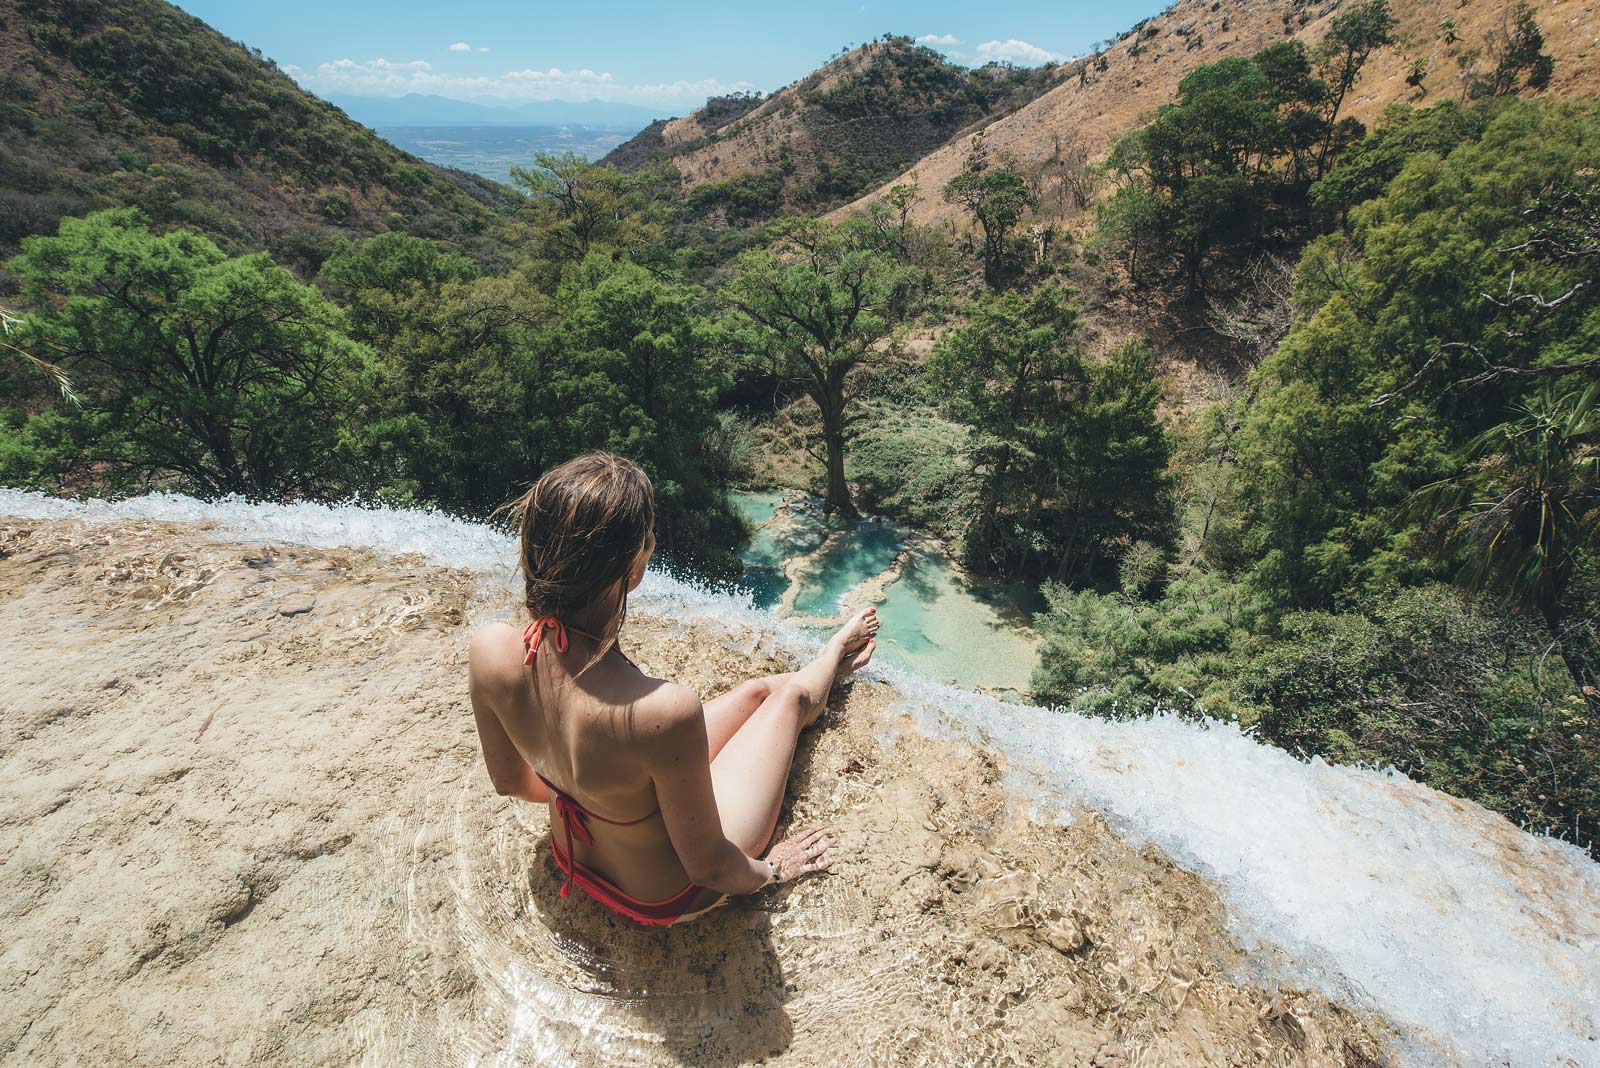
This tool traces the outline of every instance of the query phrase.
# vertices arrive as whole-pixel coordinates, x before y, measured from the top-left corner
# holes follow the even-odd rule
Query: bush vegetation
[[[909,182],[843,223],[791,217],[798,169],[782,164],[683,195],[671,166],[610,167],[567,156],[538,156],[503,196],[486,198],[381,146],[260,61],[154,0],[30,0],[34,60],[79,72],[84,88],[68,101],[19,67],[0,104],[0,216],[17,303],[0,368],[0,466],[5,482],[69,492],[171,488],[199,494],[323,498],[362,495],[484,517],[550,464],[595,447],[636,456],[657,481],[663,551],[715,576],[732,574],[743,533],[725,491],[756,476],[762,437],[814,457],[789,469],[840,513],[883,512],[943,537],[973,570],[1043,586],[1037,697],[1083,711],[1129,717],[1160,708],[1231,718],[1296,754],[1389,765],[1537,827],[1585,840],[1600,816],[1600,290],[1600,108],[1515,98],[1551,77],[1534,16],[1517,11],[1461,101],[1392,110],[1369,132],[1342,114],[1361,67],[1393,34],[1382,0],[1342,10],[1315,51],[1289,42],[1194,70],[1174,100],[1112,152],[1095,256],[1112,251],[1136,300],[1196,303],[1225,276],[1242,291],[1204,317],[1241,352],[1241,369],[1210,402],[1179,415],[1162,411],[1162,359],[1145,338],[1120,339],[1091,356],[1081,303],[1109,269],[1057,241],[1040,177],[973,144],[967,168],[941,194],[969,217],[978,242],[913,222],[921,190]],[[896,37],[809,106],[844,130],[880,121],[957,124],[1043,86],[1055,73],[958,69]],[[832,155],[801,199],[851,196],[897,149]],[[1094,199],[1088,163],[1066,146],[1050,171],[1083,209]],[[725,128],[761,118],[744,96],[712,109]],[[938,336],[925,359],[903,342],[912,323]],[[287,212],[282,185],[292,173],[304,193]]]
[[[23,236],[53,233],[60,218],[101,208],[137,206],[156,227],[183,226],[204,231],[230,254],[265,249],[294,268],[314,272],[316,248],[340,236],[362,236],[395,228],[460,245],[487,263],[500,253],[495,227],[498,210],[510,202],[501,186],[474,176],[442,170],[407,155],[299,87],[259,53],[227,40],[203,23],[161,0],[18,0],[16,33],[23,52],[9,58],[0,94],[0,253],[14,252]]]

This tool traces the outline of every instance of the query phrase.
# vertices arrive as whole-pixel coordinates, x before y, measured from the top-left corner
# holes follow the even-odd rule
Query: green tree
[[[1081,581],[1136,539],[1163,545],[1169,542],[1172,511],[1169,480],[1165,472],[1171,445],[1156,413],[1163,389],[1153,348],[1141,338],[1122,345],[1104,364],[1092,370],[1086,389],[1077,399],[1065,429],[1052,443],[1047,498],[1038,516],[1054,561],[1050,571],[1056,581]]]
[[[972,217],[982,232],[985,279],[993,287],[1003,276],[1010,233],[1026,212],[1037,207],[1036,199],[1026,180],[1012,169],[991,169],[981,133],[974,137],[965,170],[944,185],[943,196],[945,202],[958,205]]]
[[[671,200],[676,191],[676,176],[669,166],[652,166],[625,173],[610,165],[592,163],[572,152],[557,154],[543,152],[536,154],[533,168],[512,168],[512,181],[523,195],[518,224],[512,228],[512,238],[525,246],[532,260],[558,266],[580,262],[593,251],[606,251],[638,261],[651,260],[661,254]]]
[[[895,184],[881,197],[875,199],[868,205],[866,217],[878,234],[883,245],[894,250],[899,261],[906,264],[911,258],[911,232],[910,213],[920,200],[919,185],[914,174],[911,182]]]
[[[1323,108],[1324,139],[1316,157],[1316,177],[1320,178],[1331,166],[1341,146],[1359,138],[1364,131],[1354,119],[1341,124],[1338,114],[1373,51],[1394,43],[1393,32],[1398,22],[1389,11],[1387,0],[1369,0],[1352,9],[1337,15],[1331,20],[1328,32],[1317,49],[1315,60],[1326,87]]]
[[[1186,710],[1196,703],[1213,715],[1234,715],[1240,710],[1231,693],[1237,682],[1238,643],[1245,639],[1252,616],[1247,591],[1225,577],[1196,569],[1186,569],[1169,583],[1160,597],[1150,602],[1126,591],[1108,594],[1049,581],[1043,588],[1047,607],[1035,620],[1041,639],[1039,663],[1031,684],[1039,700],[1094,714],[1125,718],[1147,714],[1161,707]]]
[[[728,311],[728,337],[741,358],[804,390],[817,405],[823,426],[827,507],[853,519],[857,513],[844,472],[850,373],[876,352],[893,331],[896,300],[907,282],[908,273],[877,247],[869,225],[858,222],[833,224],[818,220],[788,220],[778,226],[772,247],[747,251],[735,262],[734,275],[719,293]]]
[[[664,551],[716,572],[728,570],[741,530],[722,501],[707,440],[715,433],[713,403],[728,376],[711,354],[710,327],[694,289],[663,280],[642,265],[598,251],[567,267],[552,299],[518,276],[484,277],[465,261],[428,241],[389,234],[337,252],[324,266],[323,281],[348,304],[355,329],[381,356],[365,395],[357,438],[367,484],[390,496],[486,516],[543,470],[582,451],[605,448],[635,457],[653,476],[658,494],[658,536]]]
[[[203,495],[238,493],[262,496],[321,492],[338,486],[344,454],[341,439],[352,386],[369,362],[368,352],[344,333],[344,317],[334,305],[261,254],[228,258],[210,239],[184,231],[153,235],[137,211],[122,209],[62,221],[57,235],[30,238],[10,264],[30,304],[45,309],[29,323],[27,340],[67,370],[92,409],[94,431],[83,460],[108,465],[125,478],[171,482]]]
[[[1535,18],[1533,9],[1523,0],[1509,16],[1508,25],[1498,32],[1489,34],[1489,50],[1495,61],[1493,68],[1487,74],[1469,73],[1466,80],[1467,96],[1471,98],[1512,95],[1525,87],[1538,91],[1547,87],[1554,73],[1554,58],[1544,51],[1545,43],[1541,28]]]
[[[1410,159],[1380,197],[1350,210],[1350,233],[1323,237],[1306,248],[1297,273],[1296,302],[1301,314],[1285,340],[1257,371],[1259,392],[1237,437],[1257,588],[1280,608],[1335,608],[1350,597],[1425,580],[1435,573],[1422,527],[1406,506],[1414,491],[1457,473],[1463,444],[1503,421],[1505,410],[1544,376],[1579,373],[1600,346],[1600,318],[1585,259],[1516,249],[1543,238],[1538,207],[1546,195],[1593,167],[1600,131],[1593,109],[1545,108],[1528,101],[1501,101],[1478,139],[1455,146],[1446,158],[1425,150]],[[1508,300],[1483,296],[1504,293],[1514,269],[1519,290]],[[1558,210],[1550,224],[1561,232],[1571,221]]]
[[[727,571],[736,567],[732,552],[739,544],[741,528],[728,509],[718,484],[717,458],[709,447],[718,427],[714,405],[719,394],[731,384],[729,374],[713,353],[713,331],[693,288],[664,281],[641,265],[595,253],[567,273],[557,297],[562,313],[543,337],[545,375],[556,386],[550,399],[579,448],[606,448],[638,459],[655,481],[658,507],[658,537],[664,552]]]
[[[1270,213],[1290,211],[1288,224],[1305,221],[1296,212],[1307,190],[1365,130],[1357,120],[1340,118],[1343,104],[1373,51],[1392,42],[1393,19],[1384,0],[1371,0],[1333,18],[1328,35],[1313,54],[1297,41],[1280,42],[1249,57],[1230,57],[1196,68],[1179,82],[1177,100],[1159,108],[1153,121],[1124,135],[1112,148],[1106,168],[1119,178],[1119,191],[1101,207],[1100,233],[1123,251],[1131,269],[1150,259],[1152,250],[1174,256],[1193,300],[1203,293],[1212,259],[1261,235]]]
[[[1010,170],[993,170],[982,172],[963,172],[945,185],[943,193],[945,201],[961,206],[974,220],[982,232],[985,277],[992,286],[1002,277],[1010,233],[1026,211],[1036,206],[1035,198],[1022,176]]]
[[[1425,109],[1396,104],[1384,113],[1384,121],[1352,146],[1327,173],[1310,188],[1312,206],[1341,219],[1352,207],[1382,194],[1385,188],[1412,158],[1425,151],[1443,157],[1459,144],[1479,139],[1496,112],[1493,106],[1483,105],[1466,108],[1454,101],[1445,101]]]
[[[1121,246],[1170,251],[1176,258],[1192,298],[1204,291],[1207,267],[1217,248],[1252,237],[1260,219],[1260,195],[1254,183],[1265,173],[1284,140],[1278,116],[1278,91],[1263,69],[1249,58],[1233,57],[1194,70],[1180,82],[1178,102],[1161,107],[1153,123],[1125,135],[1114,147],[1106,166],[1120,177],[1120,188],[1101,213],[1101,233]],[[1130,264],[1138,261],[1138,253],[1129,253]]]
[[[1070,419],[1070,400],[1087,378],[1077,343],[1078,313],[1066,288],[1045,284],[1026,296],[1015,293],[983,298],[968,308],[968,323],[942,336],[936,344],[929,368],[947,401],[951,415],[974,428],[970,448],[983,482],[975,528],[966,538],[967,556],[976,566],[987,571],[994,563],[996,532],[1003,509],[1026,514],[1036,504],[1032,494],[1045,480],[1038,467],[1050,453],[1048,442]]]
[[[1167,207],[1164,197],[1141,175],[1125,174],[1113,193],[1099,205],[1097,222],[1100,238],[1119,256],[1131,282],[1136,287],[1143,287],[1150,280],[1145,268],[1154,260],[1158,262],[1165,250]]]
[[[563,452],[564,438],[549,415],[535,342],[551,312],[535,288],[508,278],[485,278],[469,263],[426,240],[393,234],[342,247],[324,264],[321,279],[345,303],[353,332],[377,354],[376,365],[364,391],[356,440],[363,465],[363,485],[394,499],[481,517],[511,496],[512,489]]]
[[[1443,527],[1445,543],[1463,563],[1458,579],[1471,590],[1491,589],[1511,602],[1534,611],[1547,624],[1557,649],[1600,726],[1600,677],[1590,656],[1596,619],[1592,612],[1572,620],[1572,584],[1585,556],[1593,554],[1600,532],[1600,385],[1557,393],[1551,386],[1518,407],[1512,420],[1495,426],[1469,441],[1459,454],[1460,473],[1420,490],[1415,504]]]

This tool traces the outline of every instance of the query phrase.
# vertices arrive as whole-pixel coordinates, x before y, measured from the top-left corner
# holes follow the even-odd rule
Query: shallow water
[[[928,552],[913,552],[898,579],[887,587],[877,612],[882,623],[879,647],[893,660],[939,682],[1026,693],[1038,659],[1036,638],[1030,626],[1031,613],[1042,608],[1037,594],[1024,589],[977,585],[964,580],[941,555]]]
[[[781,491],[735,491],[729,494],[736,507],[750,522],[758,527],[770,521],[784,502],[788,494]]]
[[[1571,845],[1519,831],[1498,817],[1382,770],[1305,762],[1255,741],[1235,726],[1165,716],[1121,723],[1003,702],[877,662],[867,672],[904,693],[904,706],[932,732],[980,737],[1004,753],[1011,783],[1034,803],[1036,821],[1062,820],[1078,802],[1099,810],[1130,842],[1150,844],[1215,883],[1239,944],[1251,950],[1264,979],[1316,988],[1380,1012],[1402,1031],[1406,1063],[1533,1066],[1600,1065],[1600,865]],[[497,977],[506,1022],[526,1055],[538,1051],[552,1064],[573,1063],[576,1043],[597,1043],[625,1064],[640,1034],[663,1031],[628,1027],[629,1013],[684,1012],[685,1027],[703,1033],[706,1016],[734,1012],[742,999],[781,996],[776,980],[728,989],[710,972],[671,990],[607,973],[602,945],[562,943],[548,924],[519,921],[541,906],[521,864],[528,836],[517,827],[454,828],[446,872],[460,889],[454,914],[411,918],[472,933],[476,966]],[[196,536],[417,553],[436,563],[471,569],[504,591],[513,579],[514,546],[493,530],[434,513],[344,506],[208,503],[158,494],[114,504],[69,501],[0,489],[0,515],[120,522],[143,518],[196,524]],[[636,599],[640,610],[659,617],[728,629],[730,639],[802,656],[815,645],[749,600],[652,572]],[[458,1024],[463,1041],[440,1059],[407,1051],[414,1064],[494,1060],[477,1020]],[[446,998],[460,980],[430,972],[425,946],[438,926],[419,926],[416,982]],[[795,1027],[825,1027],[838,1006],[784,1006]],[[810,910],[797,923],[852,922],[843,905]],[[409,1050],[404,1033],[388,1035],[395,1050]],[[429,848],[419,833],[412,851],[420,858]],[[896,1011],[865,999],[869,1012]],[[861,990],[839,994],[852,1007]]]
[[[791,607],[794,615],[826,619],[839,615],[848,594],[880,575],[905,554],[903,572],[885,586],[878,610],[883,623],[878,656],[947,684],[1026,694],[1037,659],[1037,642],[1030,616],[1044,606],[1037,592],[1024,587],[975,581],[960,574],[947,558],[930,547],[907,549],[905,532],[894,523],[868,520],[846,530],[828,526],[816,499],[768,492],[733,493],[733,503],[757,528],[743,558],[747,568],[738,585],[751,594],[757,608],[780,606],[790,585],[784,564],[813,554],[831,532],[836,536],[821,555],[800,565],[802,588]]]
[[[779,604],[791,584],[784,567],[786,561],[813,553],[827,537],[829,529],[819,509],[796,505],[784,508],[786,494],[771,492],[737,492],[729,494],[735,506],[755,527],[751,540],[741,554],[745,569],[734,587],[748,594],[757,608],[770,608]]]
[[[789,1017],[781,1008],[784,984],[771,943],[769,914],[748,905],[725,921],[746,928],[745,936],[727,940],[739,948],[738,961],[701,960],[695,927],[653,931],[609,921],[583,897],[561,898],[560,879],[541,844],[549,827],[545,807],[474,804],[481,791],[474,782],[459,791],[453,812],[438,813],[420,827],[397,829],[393,882],[409,887],[400,936],[416,960],[466,960],[480,996],[470,1010],[450,1004],[464,986],[460,976],[420,966],[408,974],[409,1004],[422,1007],[417,1016],[376,1036],[366,1050],[368,1063],[406,1065],[536,1064],[558,1068],[591,1068],[595,1065],[733,1064],[756,1060],[787,1045]]]
[[[864,582],[881,574],[891,566],[904,547],[900,530],[892,524],[865,519],[853,527],[842,530],[806,572],[802,592],[796,597],[793,608],[797,615],[826,618],[841,614],[845,596]]]

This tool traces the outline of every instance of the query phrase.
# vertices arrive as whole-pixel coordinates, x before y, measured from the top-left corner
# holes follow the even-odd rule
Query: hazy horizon
[[[907,0],[846,4],[832,0],[768,11],[753,19],[748,8],[717,2],[663,8],[639,2],[615,3],[602,10],[516,5],[507,0],[487,0],[446,10],[410,10],[374,0],[353,0],[337,5],[298,0],[262,5],[231,0],[182,0],[179,6],[227,35],[263,51],[307,90],[324,98],[432,96],[474,105],[504,107],[553,102],[633,105],[653,110],[660,116],[687,114],[711,96],[743,91],[769,92],[800,79],[844,50],[891,33],[910,37],[967,66],[1001,61],[1024,67],[1073,58],[1162,8],[1155,0],[1132,5],[1107,5],[1075,0],[1053,5],[1000,1],[977,9],[953,2],[911,3]]]

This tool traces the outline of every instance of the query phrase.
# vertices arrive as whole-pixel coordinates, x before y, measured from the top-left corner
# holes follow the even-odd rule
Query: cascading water
[[[1499,817],[1385,771],[1304,762],[1252,740],[1233,726],[1168,716],[1130,722],[1112,722],[1000,702],[885,666],[873,667],[930,730],[980,736],[1006,753],[1014,786],[1032,801],[1036,820],[1063,819],[1078,802],[1100,810],[1127,839],[1153,845],[1214,882],[1229,911],[1235,936],[1259,964],[1261,980],[1320,986],[1336,997],[1371,1006],[1401,1030],[1407,1061],[1418,1064],[1600,1065],[1600,867],[1572,845],[1516,830]],[[515,555],[510,540],[487,527],[432,513],[347,506],[204,503],[178,496],[154,495],[116,503],[67,501],[0,489],[0,513],[28,518],[112,522],[144,519],[190,523],[200,536],[408,553],[477,572],[489,583],[510,584]],[[719,624],[800,654],[809,640],[742,597],[652,573],[633,603],[654,616]]]

